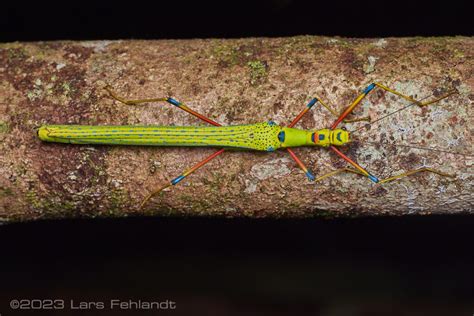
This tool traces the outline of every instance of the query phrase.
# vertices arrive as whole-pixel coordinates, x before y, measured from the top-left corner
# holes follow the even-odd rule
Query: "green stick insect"
[[[134,105],[153,102],[167,102],[214,126],[104,126],[64,125],[44,125],[39,128],[38,135],[42,141],[75,144],[99,144],[157,146],[189,146],[220,147],[220,149],[163,186],[152,192],[141,202],[140,209],[157,193],[170,186],[177,184],[198,169],[228,149],[234,148],[249,150],[267,151],[271,152],[281,148],[286,149],[290,155],[302,170],[310,181],[319,181],[342,172],[347,172],[365,176],[375,183],[383,183],[425,171],[448,177],[455,176],[430,168],[422,168],[408,171],[395,176],[383,179],[379,179],[341,152],[337,147],[346,145],[351,142],[350,133],[344,128],[337,128],[341,122],[349,123],[359,121],[368,121],[372,124],[388,116],[414,105],[424,107],[437,102],[457,92],[453,89],[442,96],[426,102],[418,101],[379,83],[372,83],[340,114],[327,105],[318,97],[313,98],[288,126],[281,126],[271,121],[262,123],[243,125],[224,126],[194,111],[184,104],[170,97],[133,100],[127,100],[115,94],[109,86],[105,88],[114,99],[127,105]],[[374,88],[379,88],[408,100],[410,104],[379,119],[371,122],[367,117],[348,120],[346,118]],[[345,167],[325,174],[316,178],[312,173],[297,156],[292,149],[301,146],[313,146],[328,147],[354,168]],[[314,130],[304,130],[293,128],[309,110],[318,102],[332,113],[337,118],[329,128]]]

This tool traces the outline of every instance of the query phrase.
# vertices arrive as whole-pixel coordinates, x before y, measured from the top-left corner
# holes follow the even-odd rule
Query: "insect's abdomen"
[[[280,147],[278,136],[281,127],[269,122],[255,124],[219,127],[167,126],[94,126],[72,125],[46,125],[41,127],[38,132],[39,138],[44,141],[78,144],[103,144],[126,145],[171,146],[208,146],[241,148],[259,150],[274,150]]]

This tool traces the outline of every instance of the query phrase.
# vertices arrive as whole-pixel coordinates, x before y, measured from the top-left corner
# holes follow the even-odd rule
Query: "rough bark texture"
[[[189,40],[6,43],[0,45],[0,222],[49,218],[144,215],[160,215],[280,217],[396,215],[474,212],[473,157],[408,148],[395,147],[390,144],[416,144],[466,153],[473,152],[473,62],[474,40],[470,38],[411,38],[355,39],[303,36],[290,38],[269,38]],[[365,178],[350,174],[341,174],[317,183],[309,183],[285,150],[272,153],[228,151],[178,185],[166,190],[140,211],[138,205],[145,195],[214,151],[208,148],[161,148],[65,145],[39,142],[34,129],[43,124],[135,124],[184,125],[203,124],[195,118],[167,104],[125,106],[111,99],[102,88],[109,83],[120,94],[131,98],[173,96],[200,112],[223,124],[241,124],[271,120],[286,125],[305,105],[313,95],[318,95],[341,111],[365,86],[374,81],[379,81],[416,98],[441,94],[444,89],[456,88],[460,93],[424,110],[414,106],[358,134],[359,140],[343,150],[378,176],[384,177],[427,165],[458,176],[454,180],[425,173],[383,185],[374,185]],[[339,157],[323,148],[303,148],[296,151],[317,176],[346,165]],[[375,119],[408,103],[398,98],[379,90],[365,99],[355,116],[368,115]],[[328,127],[335,118],[323,107],[315,107],[298,126],[308,129]],[[364,140],[381,141],[381,145],[364,144]],[[346,124],[349,131],[364,123]]]

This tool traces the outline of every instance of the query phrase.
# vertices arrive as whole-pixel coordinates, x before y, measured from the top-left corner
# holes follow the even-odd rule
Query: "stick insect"
[[[312,98],[306,106],[291,122],[288,126],[281,126],[271,121],[253,124],[224,126],[193,110],[185,104],[170,97],[132,100],[128,100],[117,95],[109,86],[105,87],[112,98],[126,105],[135,105],[154,102],[166,102],[198,118],[212,126],[97,126],[71,125],[44,125],[39,128],[38,135],[42,141],[75,144],[147,145],[152,146],[194,146],[217,147],[221,148],[181,174],[147,195],[141,203],[140,209],[154,196],[166,188],[177,184],[204,165],[228,149],[238,149],[267,151],[271,152],[280,149],[285,149],[310,181],[316,182],[340,173],[346,172],[364,176],[374,183],[385,183],[421,172],[429,172],[446,177],[455,177],[435,169],[425,167],[409,171],[383,179],[378,178],[340,151],[338,147],[348,145],[351,141],[351,133],[344,128],[337,128],[341,122],[348,123],[363,121],[367,121],[372,124],[413,105],[421,107],[428,106],[448,97],[458,91],[452,90],[439,97],[423,102],[430,97],[425,98],[420,101],[399,92],[379,83],[372,83],[360,93],[357,97],[342,113],[338,113],[318,97]],[[410,102],[406,106],[372,122],[369,117],[346,119],[368,94],[377,88],[381,89],[398,96]],[[352,166],[337,169],[316,178],[294,152],[292,148],[301,146],[316,146],[325,147],[330,149]],[[305,130],[293,128],[318,102],[337,118],[329,128],[313,130]],[[361,128],[352,131],[358,132]]]

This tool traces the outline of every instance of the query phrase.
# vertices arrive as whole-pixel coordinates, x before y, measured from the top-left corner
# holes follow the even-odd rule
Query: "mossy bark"
[[[0,222],[51,218],[145,215],[172,215],[243,217],[310,217],[361,216],[474,212],[473,157],[392,145],[411,144],[471,154],[473,150],[473,62],[474,40],[466,37],[355,39],[303,36],[289,38],[268,38],[188,40],[7,43],[0,45]],[[272,153],[228,151],[178,185],[159,194],[142,211],[137,208],[145,195],[214,151],[206,148],[160,148],[68,145],[41,143],[34,132],[41,124],[132,124],[183,125],[204,124],[195,118],[167,104],[125,106],[111,99],[103,88],[108,83],[121,95],[133,98],[172,96],[222,124],[243,124],[270,120],[286,125],[305,105],[312,96],[318,95],[340,111],[365,87],[375,80],[418,98],[441,94],[443,90],[456,89],[459,93],[435,105],[423,109],[412,107],[358,134],[358,140],[343,150],[375,174],[384,177],[427,165],[456,175],[455,180],[426,173],[383,185],[376,185],[357,175],[343,174],[315,183],[309,183],[285,150]],[[317,176],[346,165],[338,156],[322,148],[301,148],[296,152]],[[377,90],[365,99],[355,116],[369,115],[374,119],[405,105],[406,101]],[[325,108],[316,107],[300,122],[300,127],[310,129],[328,127],[335,119]],[[346,124],[350,131],[364,123]],[[376,146],[365,141],[380,142]]]

